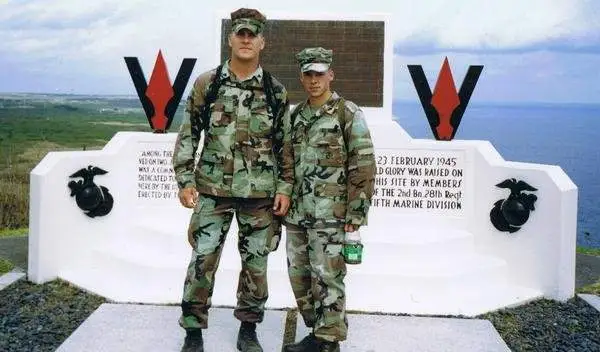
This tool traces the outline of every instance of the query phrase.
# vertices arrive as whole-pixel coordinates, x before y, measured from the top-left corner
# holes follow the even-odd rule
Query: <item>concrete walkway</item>
[[[461,352],[465,351],[476,352],[482,351],[491,352],[510,352],[510,350],[490,321],[477,319],[439,318],[360,314],[348,314],[349,331],[347,340],[340,344],[341,351],[351,352],[402,351],[436,352],[440,351],[449,352]],[[310,332],[305,326],[302,319],[298,315],[296,334],[296,341],[300,340]]]
[[[0,290],[4,289],[5,288],[24,277],[25,277],[25,273],[20,271],[22,270],[18,269],[13,269],[12,271],[0,276]]]
[[[456,352],[469,351],[504,352],[510,350],[489,321],[483,320],[386,316],[376,315],[350,314],[348,319],[351,329],[347,340],[341,345],[341,349],[348,352],[403,351],[417,351],[422,352],[437,351]],[[180,350],[184,337],[184,331],[176,324],[181,308],[174,306],[162,306],[119,304],[103,304],[58,348],[57,352],[110,352],[114,351],[131,352],[144,352],[148,351],[175,352]],[[210,310],[209,327],[203,334],[206,352],[236,352],[236,341],[239,322],[234,318],[232,309],[222,308],[214,308]],[[264,322],[257,327],[257,334],[265,351],[281,351],[285,326],[286,311],[267,310]],[[298,341],[305,333],[305,328],[298,328]]]
[[[177,322],[181,309],[176,306],[165,306],[118,304],[103,304],[55,351],[60,352],[78,352],[82,351],[91,352],[146,352],[150,351],[173,352],[180,351],[185,334]],[[203,333],[205,352],[237,352],[236,343],[239,322],[234,318],[232,309],[220,308],[211,308],[209,315],[209,327]],[[257,335],[265,351],[281,351],[282,345],[286,312],[270,310],[265,313],[264,321],[257,329]]]
[[[593,307],[600,312],[600,296],[589,294],[578,294],[577,296],[584,300],[585,301]]]

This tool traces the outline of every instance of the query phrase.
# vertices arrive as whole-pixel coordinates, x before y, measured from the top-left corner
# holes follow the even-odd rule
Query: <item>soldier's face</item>
[[[232,33],[229,37],[229,44],[232,49],[232,55],[237,59],[244,61],[250,61],[256,59],[259,55],[260,51],[265,47],[264,38],[261,34],[257,35],[246,29],[242,29],[236,33]]]
[[[306,92],[312,97],[316,98],[321,96],[330,91],[330,84],[334,77],[333,70],[329,70],[325,72],[319,72],[311,71],[305,72],[300,74],[300,80]]]

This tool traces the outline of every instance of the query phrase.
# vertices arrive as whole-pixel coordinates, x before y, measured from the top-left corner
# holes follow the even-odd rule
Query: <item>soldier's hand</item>
[[[194,208],[196,205],[198,198],[198,193],[195,188],[191,187],[188,187],[181,189],[178,194],[180,202],[184,207],[189,208]]]
[[[278,216],[284,216],[287,214],[290,204],[290,197],[285,195],[280,194],[276,194],[274,201],[274,207],[273,205],[274,214]]]
[[[353,232],[357,230],[358,230],[358,226],[351,224],[345,224],[344,229],[345,232]]]

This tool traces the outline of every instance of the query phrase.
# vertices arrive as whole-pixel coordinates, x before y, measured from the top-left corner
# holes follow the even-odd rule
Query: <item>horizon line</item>
[[[575,105],[600,106],[600,102],[588,102],[566,101],[562,102],[558,101],[514,101],[508,100],[502,101],[488,100],[486,101],[470,101],[469,105],[473,106],[474,105],[521,105],[550,105],[554,106],[565,105]],[[0,97],[7,95],[19,96],[20,95],[44,96],[81,97],[99,97],[104,98],[109,97],[135,99],[139,99],[137,94],[115,94],[89,93],[52,93],[30,92],[4,92],[0,91]],[[392,100],[392,104],[400,103],[403,104],[414,104],[421,105],[420,101],[416,99],[397,98]],[[182,99],[183,102],[186,99]]]

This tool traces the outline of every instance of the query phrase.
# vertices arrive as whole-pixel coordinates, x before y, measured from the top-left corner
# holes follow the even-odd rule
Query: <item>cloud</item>
[[[223,13],[241,6],[255,6],[267,13],[286,13],[298,14],[315,12],[302,3],[270,0],[241,2],[222,0],[218,7],[210,2],[157,0],[150,2],[139,0],[99,0],[85,3],[78,0],[39,0],[35,1],[12,1],[2,7],[0,14],[0,33],[13,39],[4,45],[20,52],[38,53],[48,49],[50,45],[57,51],[82,50],[81,45],[94,44],[93,54],[104,53],[108,54],[124,46],[142,47],[134,43],[147,44],[150,39],[164,45],[170,40],[183,44],[195,38],[211,33],[215,12],[223,8]],[[489,50],[518,48],[567,37],[571,39],[578,38],[585,44],[590,36],[597,35],[599,29],[600,5],[588,0],[509,0],[481,2],[477,0],[432,0],[416,3],[410,0],[390,2],[386,0],[353,2],[337,0],[320,3],[319,13],[359,14],[368,13],[388,13],[394,40],[399,46],[438,48],[460,50]],[[52,37],[57,38],[52,44],[42,44],[36,42],[45,42]],[[25,40],[28,44],[20,45]]]
[[[11,67],[19,66],[25,74],[40,73],[39,78],[54,76],[81,76],[81,80],[106,81],[107,77],[120,81],[122,87],[129,90],[131,83],[123,60],[123,56],[138,56],[143,67],[149,71],[153,65],[158,50],[163,49],[170,72],[176,72],[183,57],[199,57],[212,64],[210,54],[216,43],[206,43],[206,37],[214,37],[209,28],[213,23],[210,11],[203,11],[200,2],[191,3],[159,1],[152,2],[107,0],[84,4],[79,1],[55,0],[40,2],[18,3],[0,14],[0,37],[4,38],[4,45],[0,49],[0,54]],[[106,87],[93,84],[87,90],[103,92]],[[4,68],[0,68],[0,78],[3,74]]]
[[[159,48],[163,50],[169,72],[174,76],[183,58],[193,57],[198,59],[192,76],[214,66],[218,58],[216,13],[227,14],[238,7],[257,7],[271,18],[283,14],[301,17],[306,15],[315,16],[315,10],[298,1],[252,0],[223,0],[218,3],[209,1],[131,0],[99,0],[88,2],[77,0],[14,0],[0,5],[0,90],[15,90],[38,91],[46,89],[106,94],[134,94],[123,56],[137,56],[148,78]],[[451,64],[457,67],[456,77],[463,78],[459,68],[485,59],[485,75],[495,72],[515,79],[514,73],[524,73],[517,61],[534,52],[549,51],[598,54],[600,46],[600,2],[587,0],[505,0],[481,2],[474,0],[432,0],[417,2],[410,0],[379,0],[352,2],[345,0],[331,0],[319,3],[319,13],[330,16],[337,16],[385,13],[389,15],[389,23],[396,50],[395,95],[409,96],[411,85],[407,88],[402,67],[409,61],[425,64],[428,75],[438,76],[441,54],[452,54]],[[559,59],[557,65],[569,65],[566,59]],[[505,55],[501,60],[493,53]]]
[[[488,52],[492,51],[508,53],[523,52],[545,48],[562,51],[575,51],[598,52],[600,47],[600,3],[586,0],[573,1],[561,0],[500,1],[481,3],[477,1],[463,0],[460,5],[444,11],[442,6],[430,11],[429,20],[413,19],[403,26],[403,36],[396,30],[395,52],[399,54],[420,54],[444,51],[461,52]]]
[[[598,54],[585,53],[575,54],[542,50],[533,52],[508,54],[504,53],[439,53],[415,56],[411,55],[405,56],[395,55],[394,60],[394,100],[419,100],[407,68],[408,64],[421,64],[431,89],[434,87],[443,61],[447,55],[457,90],[463,81],[469,65],[483,65],[484,67],[471,99],[471,103],[508,102],[563,102],[596,103],[600,100],[600,87],[597,83],[600,79],[600,73],[597,68]]]

